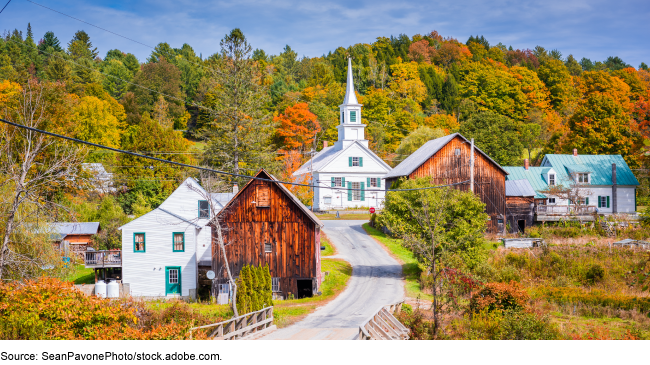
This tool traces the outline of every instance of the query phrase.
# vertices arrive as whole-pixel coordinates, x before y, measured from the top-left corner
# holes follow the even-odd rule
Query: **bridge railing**
[[[273,307],[271,306],[260,310],[242,315],[222,322],[196,327],[190,328],[190,340],[192,337],[192,332],[199,329],[214,328],[208,337],[217,340],[236,340],[271,327],[273,324]]]
[[[403,302],[402,301],[388,305],[382,307],[359,327],[359,340],[407,340],[409,337],[410,330],[397,320],[394,315],[400,312]]]

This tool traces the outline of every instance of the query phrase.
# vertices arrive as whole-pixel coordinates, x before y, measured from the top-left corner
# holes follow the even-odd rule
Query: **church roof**
[[[346,94],[342,105],[348,105],[352,104],[359,105],[358,101],[355,94],[353,76],[352,71],[351,58],[348,58],[347,80],[346,89]]]
[[[309,173],[311,171],[315,172],[320,171],[344,152],[356,144],[372,157],[375,159],[389,171],[391,170],[391,167],[387,164],[372,151],[357,141],[356,141],[345,148],[337,149],[337,145],[325,148],[313,157],[313,161],[308,161],[300,167],[297,171],[293,173],[294,176],[298,176]]]

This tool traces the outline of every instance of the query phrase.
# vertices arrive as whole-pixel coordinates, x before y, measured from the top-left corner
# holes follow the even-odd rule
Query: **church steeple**
[[[361,104],[359,104],[355,93],[352,69],[351,58],[348,58],[347,81],[345,97],[343,103],[339,106],[340,110],[340,124],[337,126],[338,130],[338,140],[337,145],[341,148],[345,148],[350,144],[358,141],[367,147],[369,142],[365,138],[365,125],[361,123]]]

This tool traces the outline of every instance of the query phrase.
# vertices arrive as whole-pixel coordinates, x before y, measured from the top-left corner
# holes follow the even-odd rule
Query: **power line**
[[[109,150],[142,158],[183,167],[229,176],[245,178],[276,183],[280,183],[288,185],[301,186],[315,188],[315,187],[322,188],[336,189],[338,188],[315,185],[302,184],[277,180],[269,179],[246,175],[232,173],[224,171],[172,161],[165,160],[158,158],[102,145],[54,133],[31,127],[11,122],[0,117],[0,121],[9,125],[58,138],[91,146]],[[421,188],[405,189],[386,189],[385,192],[404,191],[425,190],[453,186],[467,183],[469,180],[460,182],[444,185]],[[363,191],[366,189],[345,189],[347,190]]]
[[[1,11],[0,9],[0,15],[8,5],[12,0],[9,0],[2,9]]]

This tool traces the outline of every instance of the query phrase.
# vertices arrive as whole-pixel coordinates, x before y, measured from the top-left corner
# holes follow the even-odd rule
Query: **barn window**
[[[270,253],[268,252],[272,252],[272,244],[268,242],[265,242],[264,245],[265,252]]]
[[[180,232],[181,233],[176,232],[174,233],[173,234],[173,252],[183,252],[184,250],[184,233]]]
[[[257,207],[270,207],[270,189],[269,185],[264,184],[266,185],[257,185],[256,190],[256,199]]]
[[[208,201],[204,200],[201,200],[198,202],[199,206],[199,218],[209,218],[209,205]]]
[[[460,156],[461,152],[460,148],[456,148],[454,153],[456,157],[457,156]]]
[[[134,233],[134,252],[146,252],[145,247],[145,233]]]
[[[273,277],[272,280],[272,292],[280,292],[280,278],[278,277]]]

